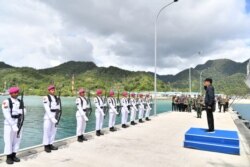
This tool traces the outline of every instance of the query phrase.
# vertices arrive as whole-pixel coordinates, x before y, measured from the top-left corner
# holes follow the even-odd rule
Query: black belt
[[[100,107],[102,109],[105,107]]]
[[[11,115],[12,118],[17,119],[21,117],[21,114],[17,115]]]
[[[87,110],[88,109],[84,109],[82,110],[86,112]]]
[[[55,109],[51,110],[51,112],[57,112],[58,110],[59,109]]]

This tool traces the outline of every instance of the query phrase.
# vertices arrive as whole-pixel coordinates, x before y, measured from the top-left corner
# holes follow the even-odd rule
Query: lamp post
[[[159,16],[164,9],[176,2],[178,2],[178,0],[173,0],[172,2],[167,4],[160,9],[157,14],[155,20],[155,44],[154,49],[155,53],[154,57],[155,65],[154,63],[155,67],[154,80],[154,115],[158,114],[157,113],[156,111],[157,107],[156,104],[157,88],[157,25]]]
[[[200,74],[200,95],[202,95],[202,77],[203,71],[201,71]]]
[[[189,93],[191,96],[192,88],[192,83],[191,72],[191,68],[189,68]]]

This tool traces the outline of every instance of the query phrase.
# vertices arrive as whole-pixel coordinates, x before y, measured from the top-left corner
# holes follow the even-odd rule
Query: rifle
[[[61,96],[61,89],[62,89],[64,85],[63,84],[59,90],[59,94],[57,98],[57,105],[60,105],[60,109],[56,111],[56,116],[55,117],[57,121],[56,125],[55,126],[57,127],[61,118],[62,112]]]
[[[121,113],[120,99],[119,95],[120,97],[120,92],[118,90],[117,100],[117,104],[116,109],[117,107],[117,111],[119,114],[118,115],[122,114]]]
[[[90,96],[90,91],[88,91],[88,97],[89,109],[88,108],[89,112],[88,116],[89,118],[92,112],[92,106]]]
[[[136,100],[136,106],[138,110],[139,105],[138,101],[139,103],[139,93],[137,93]]]
[[[132,109],[131,108],[130,100],[131,102],[130,92],[129,92],[128,105],[128,110]]]
[[[23,101],[24,91],[22,91],[21,96],[20,104],[19,109],[23,110],[22,111],[22,114],[21,115],[18,119],[18,124],[17,122],[18,129],[17,134],[17,138],[20,138],[20,135],[21,129],[23,125],[25,117],[24,114],[24,102]]]
[[[105,117],[108,112],[108,108],[107,104],[108,106],[107,101],[107,91],[105,90],[104,103],[104,115],[105,113],[104,119]]]

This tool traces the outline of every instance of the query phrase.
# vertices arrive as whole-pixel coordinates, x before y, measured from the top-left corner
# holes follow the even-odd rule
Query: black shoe
[[[100,136],[101,135],[99,130],[96,131],[96,136]]]
[[[82,135],[80,136],[78,136],[77,139],[78,142],[83,142]]]
[[[51,151],[50,146],[49,145],[45,145],[44,148],[45,152],[50,153]]]
[[[12,153],[12,160],[15,162],[20,162],[20,160],[17,156],[16,158],[16,153]]]
[[[213,130],[212,130],[209,129],[205,131],[208,133],[215,133],[215,131]]]
[[[51,144],[49,146],[51,151],[52,150],[58,150],[58,147],[56,147]]]
[[[122,128],[126,128],[128,127],[124,124],[122,124]]]
[[[8,155],[7,156],[6,163],[9,164],[13,164],[14,162],[12,156],[12,154]]]
[[[133,122],[132,120],[131,125],[136,125],[134,121]]]
[[[110,131],[112,132],[116,131],[113,126],[112,128],[111,126]]]
[[[144,121],[141,119],[139,119],[139,123],[143,123]]]
[[[84,137],[86,136],[82,135],[82,140],[84,141],[88,141],[88,139]]]
[[[147,117],[146,118],[146,121],[149,121],[152,120]]]

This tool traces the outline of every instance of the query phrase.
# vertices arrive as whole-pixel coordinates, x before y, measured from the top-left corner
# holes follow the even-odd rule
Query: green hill
[[[90,62],[77,62],[71,61],[55,67],[46,69],[38,70],[31,68],[24,67],[22,68],[4,68],[0,69],[0,75],[2,76],[0,79],[0,83],[7,82],[7,87],[14,85],[18,85],[25,90],[26,94],[35,95],[42,95],[46,94],[47,90],[46,89],[49,84],[53,83],[57,85],[64,85],[62,92],[63,95],[68,96],[74,95],[74,93],[79,87],[83,87],[90,90],[94,91],[98,88],[106,89],[107,90],[112,89],[116,90],[139,91],[153,91],[153,79],[151,75],[147,73],[143,72],[133,72],[125,70],[120,69],[116,67],[110,67],[106,68],[102,67],[97,67],[94,63]],[[169,90],[169,88],[163,81],[159,80],[158,83],[158,89],[161,91]],[[72,84],[71,84],[73,75],[75,83],[74,85],[75,89],[72,93]],[[0,89],[4,91],[4,84],[0,84]]]
[[[238,63],[231,60],[225,59],[220,59],[216,60],[210,60],[206,62],[206,63],[202,65],[198,65],[194,68],[191,69],[192,77],[192,91],[196,91],[199,92],[200,82],[200,72],[203,72],[202,77],[202,79],[209,77],[213,78],[214,82],[214,85],[217,91],[217,93],[234,94],[242,95],[244,94],[248,94],[250,91],[249,89],[244,82],[244,80],[246,76],[246,71],[247,61],[242,63]],[[189,90],[188,83],[189,69],[187,69],[175,75],[167,75],[159,76],[160,79],[167,83],[170,83],[172,88],[175,89],[184,91],[188,91]]]
[[[46,89],[49,84],[53,83],[57,85],[64,85],[62,92],[63,95],[71,97],[80,86],[93,91],[99,88],[110,90],[108,89],[134,91],[153,91],[154,87],[153,88],[154,78],[152,73],[144,72],[134,72],[111,66],[107,68],[103,67],[98,67],[92,62],[81,62],[69,61],[71,62],[64,63],[56,67],[38,70],[26,67],[19,68],[13,67],[2,62],[0,62],[0,90],[4,92],[5,86],[5,82],[7,83],[6,87],[9,87],[13,85],[18,85],[25,90],[26,94],[35,95],[44,95],[47,91]],[[203,71],[203,79],[206,77],[212,77],[214,80],[214,84],[218,93],[233,94],[241,95],[248,94],[250,90],[247,87],[244,82],[247,62],[239,63],[226,59],[221,59],[217,60],[211,60],[202,65],[199,65],[192,69],[192,90],[198,92],[200,84],[199,82],[200,72]],[[188,91],[188,69],[174,75],[158,75],[158,91]],[[72,93],[72,78],[74,75],[75,86],[74,84],[75,89]]]

